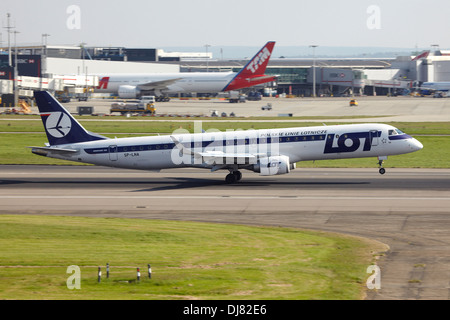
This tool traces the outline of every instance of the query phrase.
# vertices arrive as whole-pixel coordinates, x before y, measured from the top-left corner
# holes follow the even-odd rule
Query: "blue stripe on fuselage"
[[[181,143],[186,147],[192,149],[201,147],[204,148],[209,146],[213,147],[224,147],[234,145],[251,145],[256,143],[253,138],[244,138],[242,139],[235,139],[212,141],[204,141]],[[287,136],[283,137],[275,137],[257,138],[256,144],[275,143],[277,138],[279,143],[301,142],[324,141],[326,136],[324,133],[320,135]],[[130,152],[163,150],[173,149],[176,145],[173,143],[158,143],[156,144],[135,145],[127,146],[117,146],[117,153]],[[83,150],[89,154],[100,154],[109,153],[109,147],[100,147],[98,148],[87,148]],[[114,145],[114,141],[112,140],[110,145]]]
[[[388,136],[389,140],[401,140],[412,139],[412,137],[407,134],[400,134],[402,135]]]

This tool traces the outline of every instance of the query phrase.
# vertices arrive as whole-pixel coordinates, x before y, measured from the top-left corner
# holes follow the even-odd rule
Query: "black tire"
[[[233,175],[235,175],[236,179],[236,181],[240,181],[242,178],[242,173],[239,171],[235,171],[234,170]]]
[[[384,168],[380,168],[379,171],[379,173],[383,175],[384,173],[385,175],[386,170]]]
[[[235,175],[230,173],[231,174],[228,174],[225,178],[226,183],[231,184],[235,183],[237,180]]]

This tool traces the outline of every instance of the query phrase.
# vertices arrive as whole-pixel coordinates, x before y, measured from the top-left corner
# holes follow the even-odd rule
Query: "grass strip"
[[[247,226],[169,221],[107,218],[11,215],[0,215],[0,299],[337,299],[360,299],[365,292],[366,270],[369,265],[373,264],[378,254],[387,249],[381,244],[362,239],[327,233],[304,231],[288,228]],[[69,275],[66,268],[71,265],[79,265],[81,273],[81,289],[68,290],[66,283]],[[97,282],[97,266],[102,266],[103,276],[101,283]],[[147,279],[146,268],[149,263],[152,268],[152,279]],[[105,263],[110,263],[110,278],[106,279]],[[136,267],[141,269],[141,282],[136,280]]]

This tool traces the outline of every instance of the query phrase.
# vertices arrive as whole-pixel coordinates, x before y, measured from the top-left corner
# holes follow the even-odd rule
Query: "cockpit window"
[[[391,136],[404,134],[401,130],[397,129],[391,129],[393,130],[388,130],[388,135]]]

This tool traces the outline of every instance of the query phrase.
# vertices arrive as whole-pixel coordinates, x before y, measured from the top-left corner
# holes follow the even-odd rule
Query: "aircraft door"
[[[118,147],[114,145],[110,146],[109,147],[109,159],[112,161],[117,161],[118,159]]]
[[[378,141],[379,139],[378,134],[378,130],[372,130],[369,132],[370,136],[371,146],[378,146],[379,141]]]

